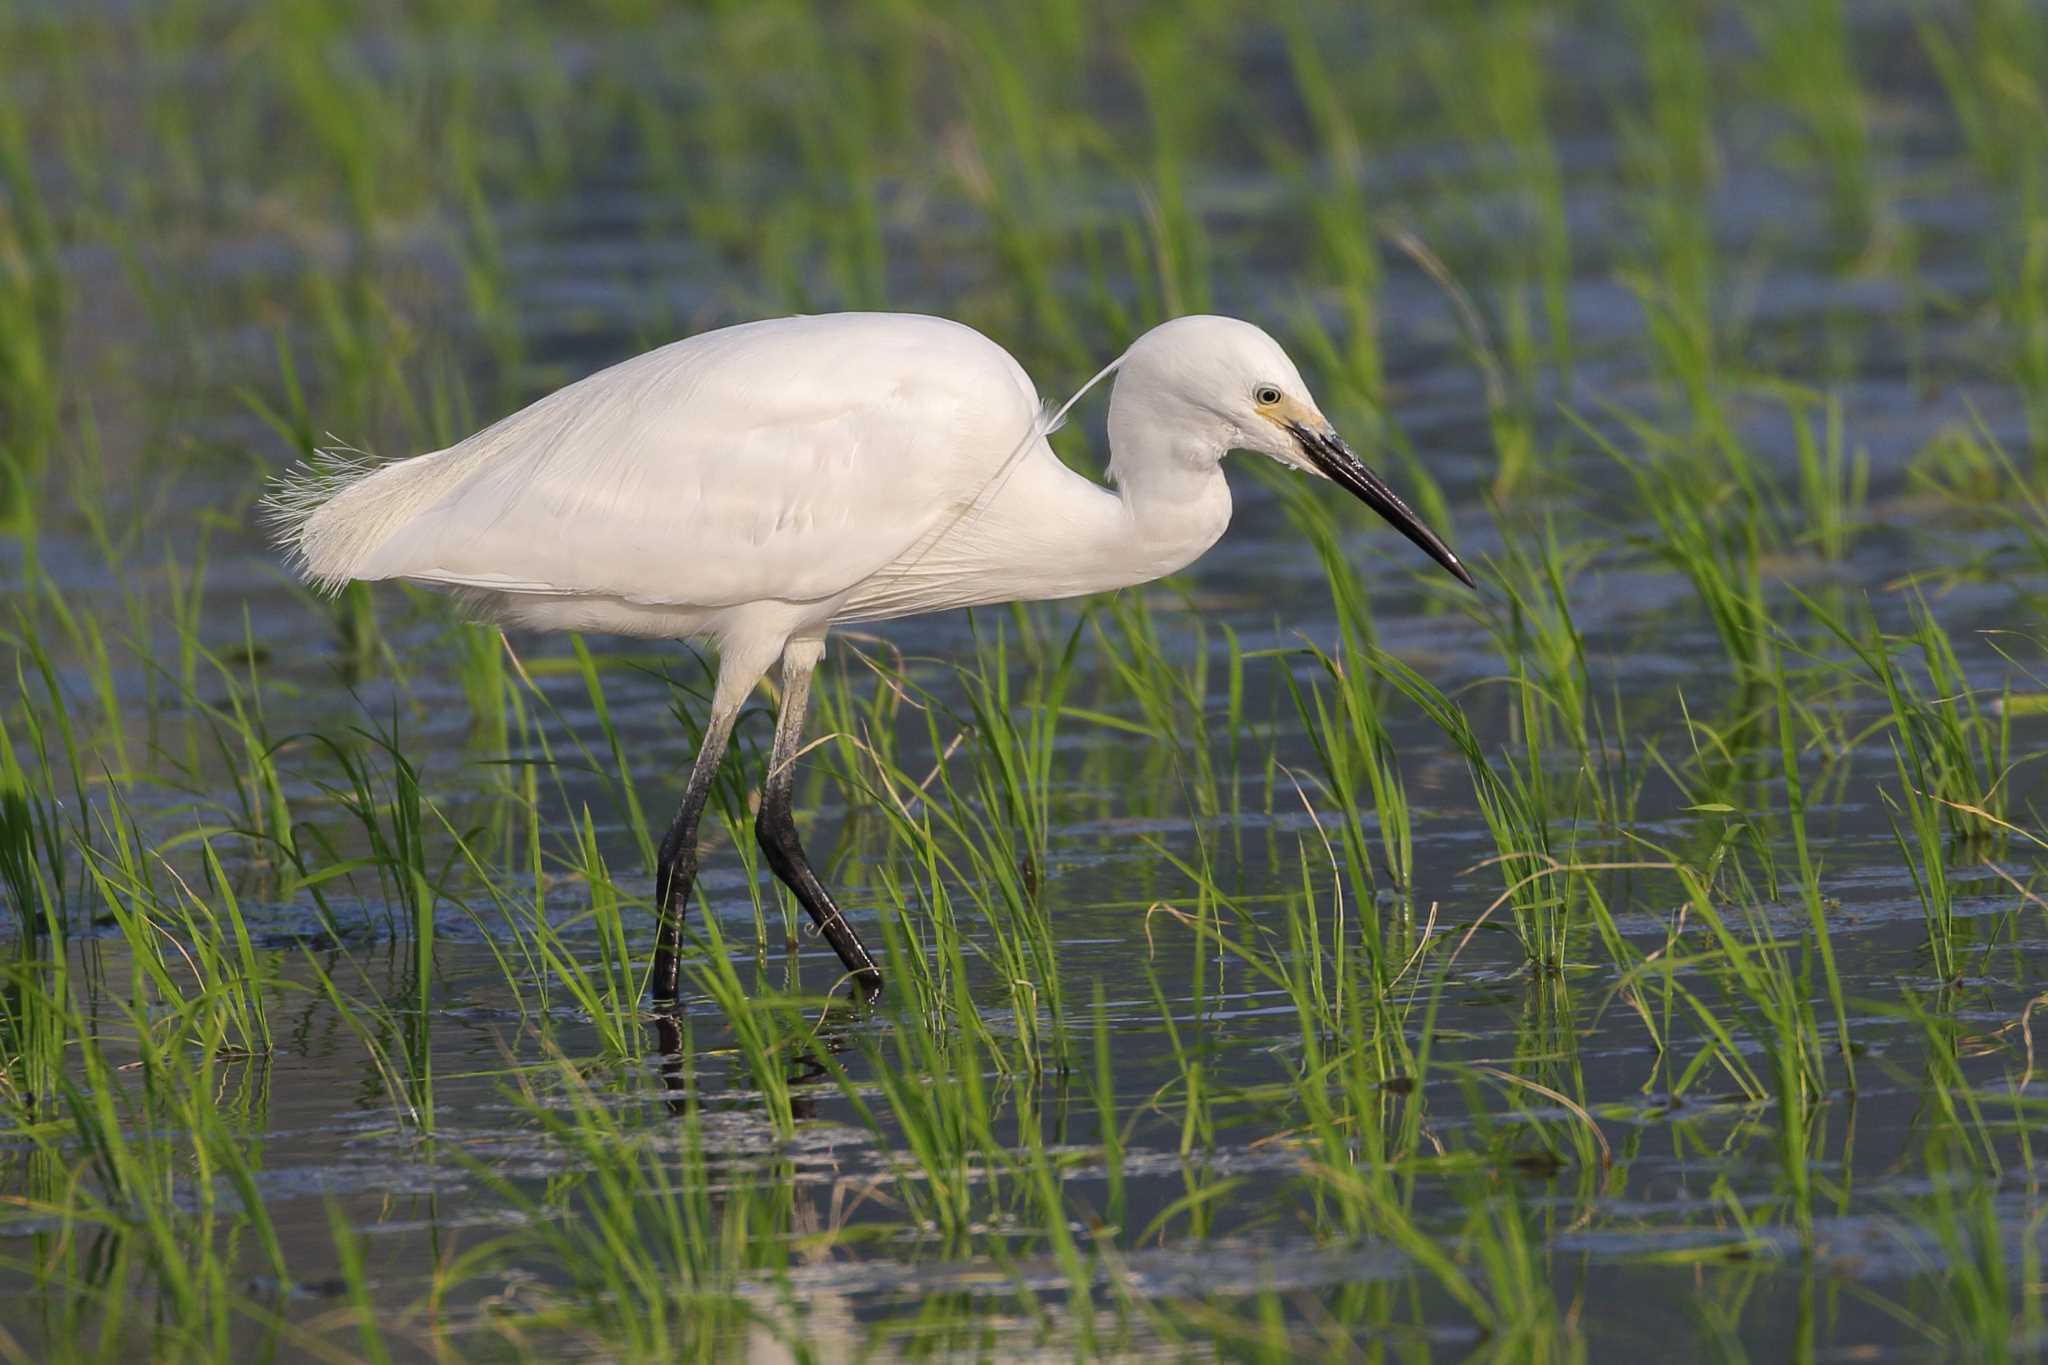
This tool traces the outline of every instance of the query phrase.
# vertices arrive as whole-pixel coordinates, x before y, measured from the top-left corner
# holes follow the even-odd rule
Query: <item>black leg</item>
[[[659,1012],[653,1018],[658,1052],[661,1056],[660,1070],[665,1088],[669,1094],[667,1105],[674,1114],[687,1114],[691,1107],[682,1052],[683,1034],[680,1016],[672,1012]]]
[[[781,669],[784,695],[756,825],[757,841],[772,871],[794,893],[857,984],[866,993],[873,996],[882,986],[881,972],[815,874],[801,846],[792,811],[795,757],[799,748],[811,674],[822,652],[822,640],[792,641],[785,649]]]
[[[697,869],[697,841],[699,821],[732,728],[733,714],[715,707],[677,812],[661,844],[656,872],[655,899],[658,924],[652,988],[656,1000],[675,1001],[679,995],[679,952],[681,928]]]
[[[764,792],[755,834],[773,873],[794,893],[849,972],[863,989],[871,993],[882,986],[881,973],[830,895],[814,873],[801,846],[792,816],[790,782],[773,780]]]

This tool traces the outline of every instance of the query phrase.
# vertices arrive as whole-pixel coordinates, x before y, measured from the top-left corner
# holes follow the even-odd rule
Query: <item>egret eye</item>
[[[1254,394],[1255,401],[1262,406],[1271,406],[1278,403],[1282,396],[1281,390],[1275,386],[1267,385],[1261,385],[1255,389]]]

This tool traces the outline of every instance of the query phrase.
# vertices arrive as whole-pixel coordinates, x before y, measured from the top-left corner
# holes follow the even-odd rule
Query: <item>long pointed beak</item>
[[[1287,427],[1314,468],[1359,498],[1465,585],[1476,590],[1477,583],[1455,554],[1393,491],[1379,476],[1364,465],[1334,430],[1317,430],[1299,422],[1288,422]]]

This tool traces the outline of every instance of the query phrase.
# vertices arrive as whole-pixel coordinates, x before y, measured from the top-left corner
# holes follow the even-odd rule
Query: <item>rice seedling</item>
[[[1119,599],[1092,616],[1094,644],[1143,718],[1143,732],[1157,736],[1182,770],[1179,779],[1186,797],[1200,816],[1219,814],[1221,780],[1214,767],[1216,746],[1211,741],[1212,708],[1207,636],[1198,626],[1184,656],[1176,657],[1184,642],[1164,638],[1155,612],[1139,602]],[[1236,721],[1235,711],[1221,718]],[[1070,660],[1074,641],[1069,641],[1068,653]]]
[[[1534,402],[1538,354],[1554,366],[1563,388],[1571,383],[1573,342],[1568,296],[1572,265],[1563,176],[1548,127],[1548,64],[1529,57],[1544,50],[1547,23],[1539,6],[1519,4],[1493,16],[1474,6],[1456,6],[1446,24],[1429,26],[1418,45],[1422,66],[1450,120],[1468,146],[1491,150],[1503,163],[1490,171],[1513,189],[1519,223],[1503,240],[1517,247],[1504,264],[1506,277],[1499,330],[1522,406]],[[1513,483],[1496,480],[1496,494],[1506,497]],[[1535,329],[1539,311],[1544,331],[1540,350]],[[1475,88],[1485,93],[1481,99],[1470,98]]]
[[[1600,901],[1597,888],[1588,873],[1576,867],[1576,823],[1566,808],[1554,807],[1545,759],[1535,738],[1546,729],[1538,714],[1546,702],[1529,687],[1516,687],[1513,703],[1521,719],[1523,754],[1503,753],[1501,767],[1486,752],[1464,711],[1408,665],[1382,651],[1370,660],[1374,671],[1424,712],[1464,759],[1481,813],[1494,839],[1496,858],[1517,937],[1532,964],[1541,972],[1563,971],[1575,922]]]
[[[26,545],[33,543],[39,485],[59,424],[59,389],[55,371],[64,313],[63,272],[55,268],[59,241],[31,164],[29,133],[20,108],[9,100],[0,112],[0,186],[6,197],[0,204],[0,339],[0,394],[10,415],[4,438],[0,438],[0,524]]]
[[[9,999],[54,1025],[68,1058],[49,1076],[48,1111],[13,1114],[18,1131],[63,1178],[43,1201],[20,1205],[16,1219],[50,1219],[95,1237],[64,1236],[43,1243],[31,1264],[11,1256],[12,1269],[63,1292],[82,1294],[104,1314],[98,1322],[56,1320],[59,1331],[113,1350],[123,1343],[156,1341],[158,1349],[222,1354],[245,1308],[240,1287],[244,1257],[252,1258],[283,1284],[287,1270],[285,1254],[255,1182],[259,1166],[244,1125],[261,1119],[234,1103],[233,1072],[263,1064],[224,1060],[234,1018],[204,994],[192,1002],[152,1001],[142,987],[103,1024],[96,1024],[68,992],[69,973],[24,961],[10,966]],[[102,1256],[111,1257],[111,1281],[93,1265]],[[143,1308],[132,1313],[126,1297],[139,1291]]]
[[[1078,624],[1056,656],[1038,658],[1021,692],[1014,693],[1007,635],[1001,631],[977,655],[974,671],[959,670],[968,712],[956,717],[925,686],[870,659],[888,689],[920,706],[934,766],[922,779],[895,766],[892,756],[871,742],[854,749],[857,787],[888,823],[889,851],[921,871],[924,907],[941,925],[934,947],[958,946],[951,905],[963,893],[978,912],[986,937],[976,945],[1008,988],[1020,1053],[1034,1069],[1048,1044],[1055,1066],[1067,1069],[1071,1043],[1053,930],[1043,902],[1053,754],[1080,633]],[[956,1003],[932,992],[949,970],[914,960],[908,964],[928,1013],[937,1014]],[[912,926],[884,921],[892,942],[913,955],[923,933]],[[902,904],[893,880],[887,884],[890,904]]]
[[[663,1141],[668,1122],[649,1122],[640,1109],[620,1107],[559,1054],[543,1073],[518,1072],[516,1098],[574,1175],[536,1188],[485,1169],[479,1174],[500,1196],[527,1216],[525,1236],[559,1280],[544,1299],[565,1299],[572,1314],[538,1313],[536,1325],[610,1344],[641,1357],[719,1359],[764,1318],[746,1282],[787,1254],[782,1245],[792,1236],[793,1187],[785,1180],[759,1179],[744,1165],[728,1176],[704,1144],[698,1083],[687,1062],[681,1078],[679,1141]],[[500,1327],[518,1340],[515,1321]]]
[[[1382,698],[1378,696],[1370,669],[1351,666],[1364,663],[1362,654],[1348,650],[1345,664],[1315,650],[1314,656],[1329,675],[1338,697],[1333,706],[1318,685],[1303,693],[1290,673],[1285,675],[1297,708],[1316,748],[1331,801],[1341,814],[1345,865],[1366,905],[1374,904],[1375,867],[1381,868],[1393,897],[1405,898],[1412,891],[1412,830],[1406,794],[1390,734],[1381,717]],[[1364,812],[1370,809],[1377,827],[1377,856],[1363,823]]]
[[[1412,884],[1413,838],[1407,798],[1391,735],[1382,715],[1383,691],[1367,660],[1377,644],[1370,607],[1362,582],[1344,564],[1334,524],[1322,504],[1303,498],[1289,509],[1307,534],[1329,581],[1342,642],[1336,659],[1311,646],[1311,654],[1330,675],[1337,695],[1332,704],[1317,685],[1305,693],[1290,671],[1281,675],[1315,750],[1331,796],[1341,815],[1346,864],[1367,904],[1372,898],[1375,865],[1382,869],[1395,896],[1407,896]],[[1377,826],[1378,858],[1373,858],[1361,819],[1368,805]]]
[[[1802,902],[1807,916],[1808,946],[1818,958],[1834,1018],[1837,1045],[1849,1090],[1855,1090],[1855,1074],[1845,989],[1831,939],[1826,903],[1821,890],[1820,872],[1809,837],[1806,786],[1801,775],[1790,701],[1793,691],[1783,672],[1782,659],[1774,655],[1773,662],[1778,672],[1776,691],[1780,765],[1785,794],[1786,818],[1796,860]]]
[[[1381,285],[1381,268],[1375,245],[1371,193],[1367,187],[1367,145],[1388,135],[1396,125],[1398,103],[1406,71],[1376,50],[1370,57],[1372,76],[1365,80],[1345,79],[1334,73],[1306,16],[1298,12],[1280,15],[1293,81],[1309,116],[1314,142],[1299,164],[1285,151],[1277,156],[1296,183],[1295,194],[1314,224],[1323,277],[1337,296],[1344,325],[1341,345],[1323,329],[1320,318],[1312,313],[1296,319],[1295,337],[1336,385],[1339,397],[1354,397],[1374,409],[1371,424],[1360,439],[1370,442],[1383,422],[1384,363],[1379,344],[1377,303]]]
[[[390,1354],[379,1326],[366,1271],[366,1258],[360,1239],[339,1206],[330,1200],[328,1207],[328,1221],[338,1253],[362,1358],[377,1365],[388,1365]]]
[[[1741,463],[1730,464],[1726,476],[1715,473],[1715,483],[1704,497],[1695,482],[1703,472],[1696,463],[1671,456],[1668,440],[1638,420],[1627,421],[1634,434],[1650,442],[1652,458],[1640,461],[1624,455],[1612,442],[1581,420],[1577,425],[1624,471],[1658,531],[1649,548],[1689,581],[1719,636],[1737,688],[1747,690],[1759,686],[1767,676],[1762,647],[1770,621],[1764,598],[1760,566],[1763,537],[1757,490]]]
[[[2040,300],[2048,253],[2042,248],[2039,225],[2048,206],[2048,181],[2040,170],[2044,144],[2038,114],[2048,103],[2041,77],[2043,55],[2048,53],[2048,25],[2029,6],[2004,0],[1974,6],[1958,23],[1944,23],[1925,15],[1916,22],[1920,44],[1941,81],[1973,161],[2000,197],[1998,208],[2005,230],[1984,236],[1993,277],[1992,301],[2001,327],[2000,364],[2006,367],[2022,398],[2036,476],[2048,428],[2048,341],[2044,341]]]
[[[1846,556],[1863,524],[1869,484],[1869,464],[1867,451],[1847,452],[1843,410],[1839,395],[1819,395],[1792,388],[1783,393],[1797,469],[1796,501],[1781,498],[1774,515],[1782,539],[1809,547],[1825,561],[1839,562]],[[1818,408],[1823,425],[1815,432],[1813,414]]]
[[[1981,704],[1948,636],[1921,597],[1910,608],[1911,633],[1889,637],[1871,619],[1860,633],[1812,599],[1803,599],[1811,615],[1852,653],[1884,700],[1888,710],[1904,792],[1929,803],[1942,826],[1961,839],[1988,839],[2004,828],[2005,790],[2012,768],[2010,707],[2003,696],[1991,706]],[[1893,657],[1906,649],[1916,653],[1926,688]]]
[[[1625,7],[1627,30],[1641,54],[1647,109],[1625,102],[1616,114],[1626,174],[1642,190],[1629,201],[1646,249],[1645,258],[1624,276],[1645,311],[1645,331],[1657,377],[1667,390],[1674,410],[1688,413],[1696,436],[1710,429],[1730,321],[1716,303],[1723,276],[1710,208],[1722,166],[1716,116],[1716,80],[1705,35],[1711,17],[1697,8],[1639,1]]]
[[[0,716],[0,880],[4,880],[19,939],[25,943],[44,933],[61,942],[67,917],[64,889],[70,867],[69,843],[54,785],[43,778],[50,773],[45,738],[30,712],[28,716],[28,749],[38,760],[33,774],[22,764],[4,716]]]
[[[1827,198],[1832,238],[1850,253],[1863,248],[1880,210],[1865,98],[1858,83],[1847,11],[1837,0],[1799,0],[1791,5],[1747,5],[1745,14],[1762,51],[1757,73],[1772,97],[1783,100],[1796,120],[1804,153],[1820,166],[1828,182]]]

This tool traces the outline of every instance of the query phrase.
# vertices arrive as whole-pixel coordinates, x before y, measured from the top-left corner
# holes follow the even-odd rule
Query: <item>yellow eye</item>
[[[1281,400],[1282,394],[1279,388],[1269,385],[1262,385],[1254,390],[1255,401],[1262,406],[1272,406]]]

